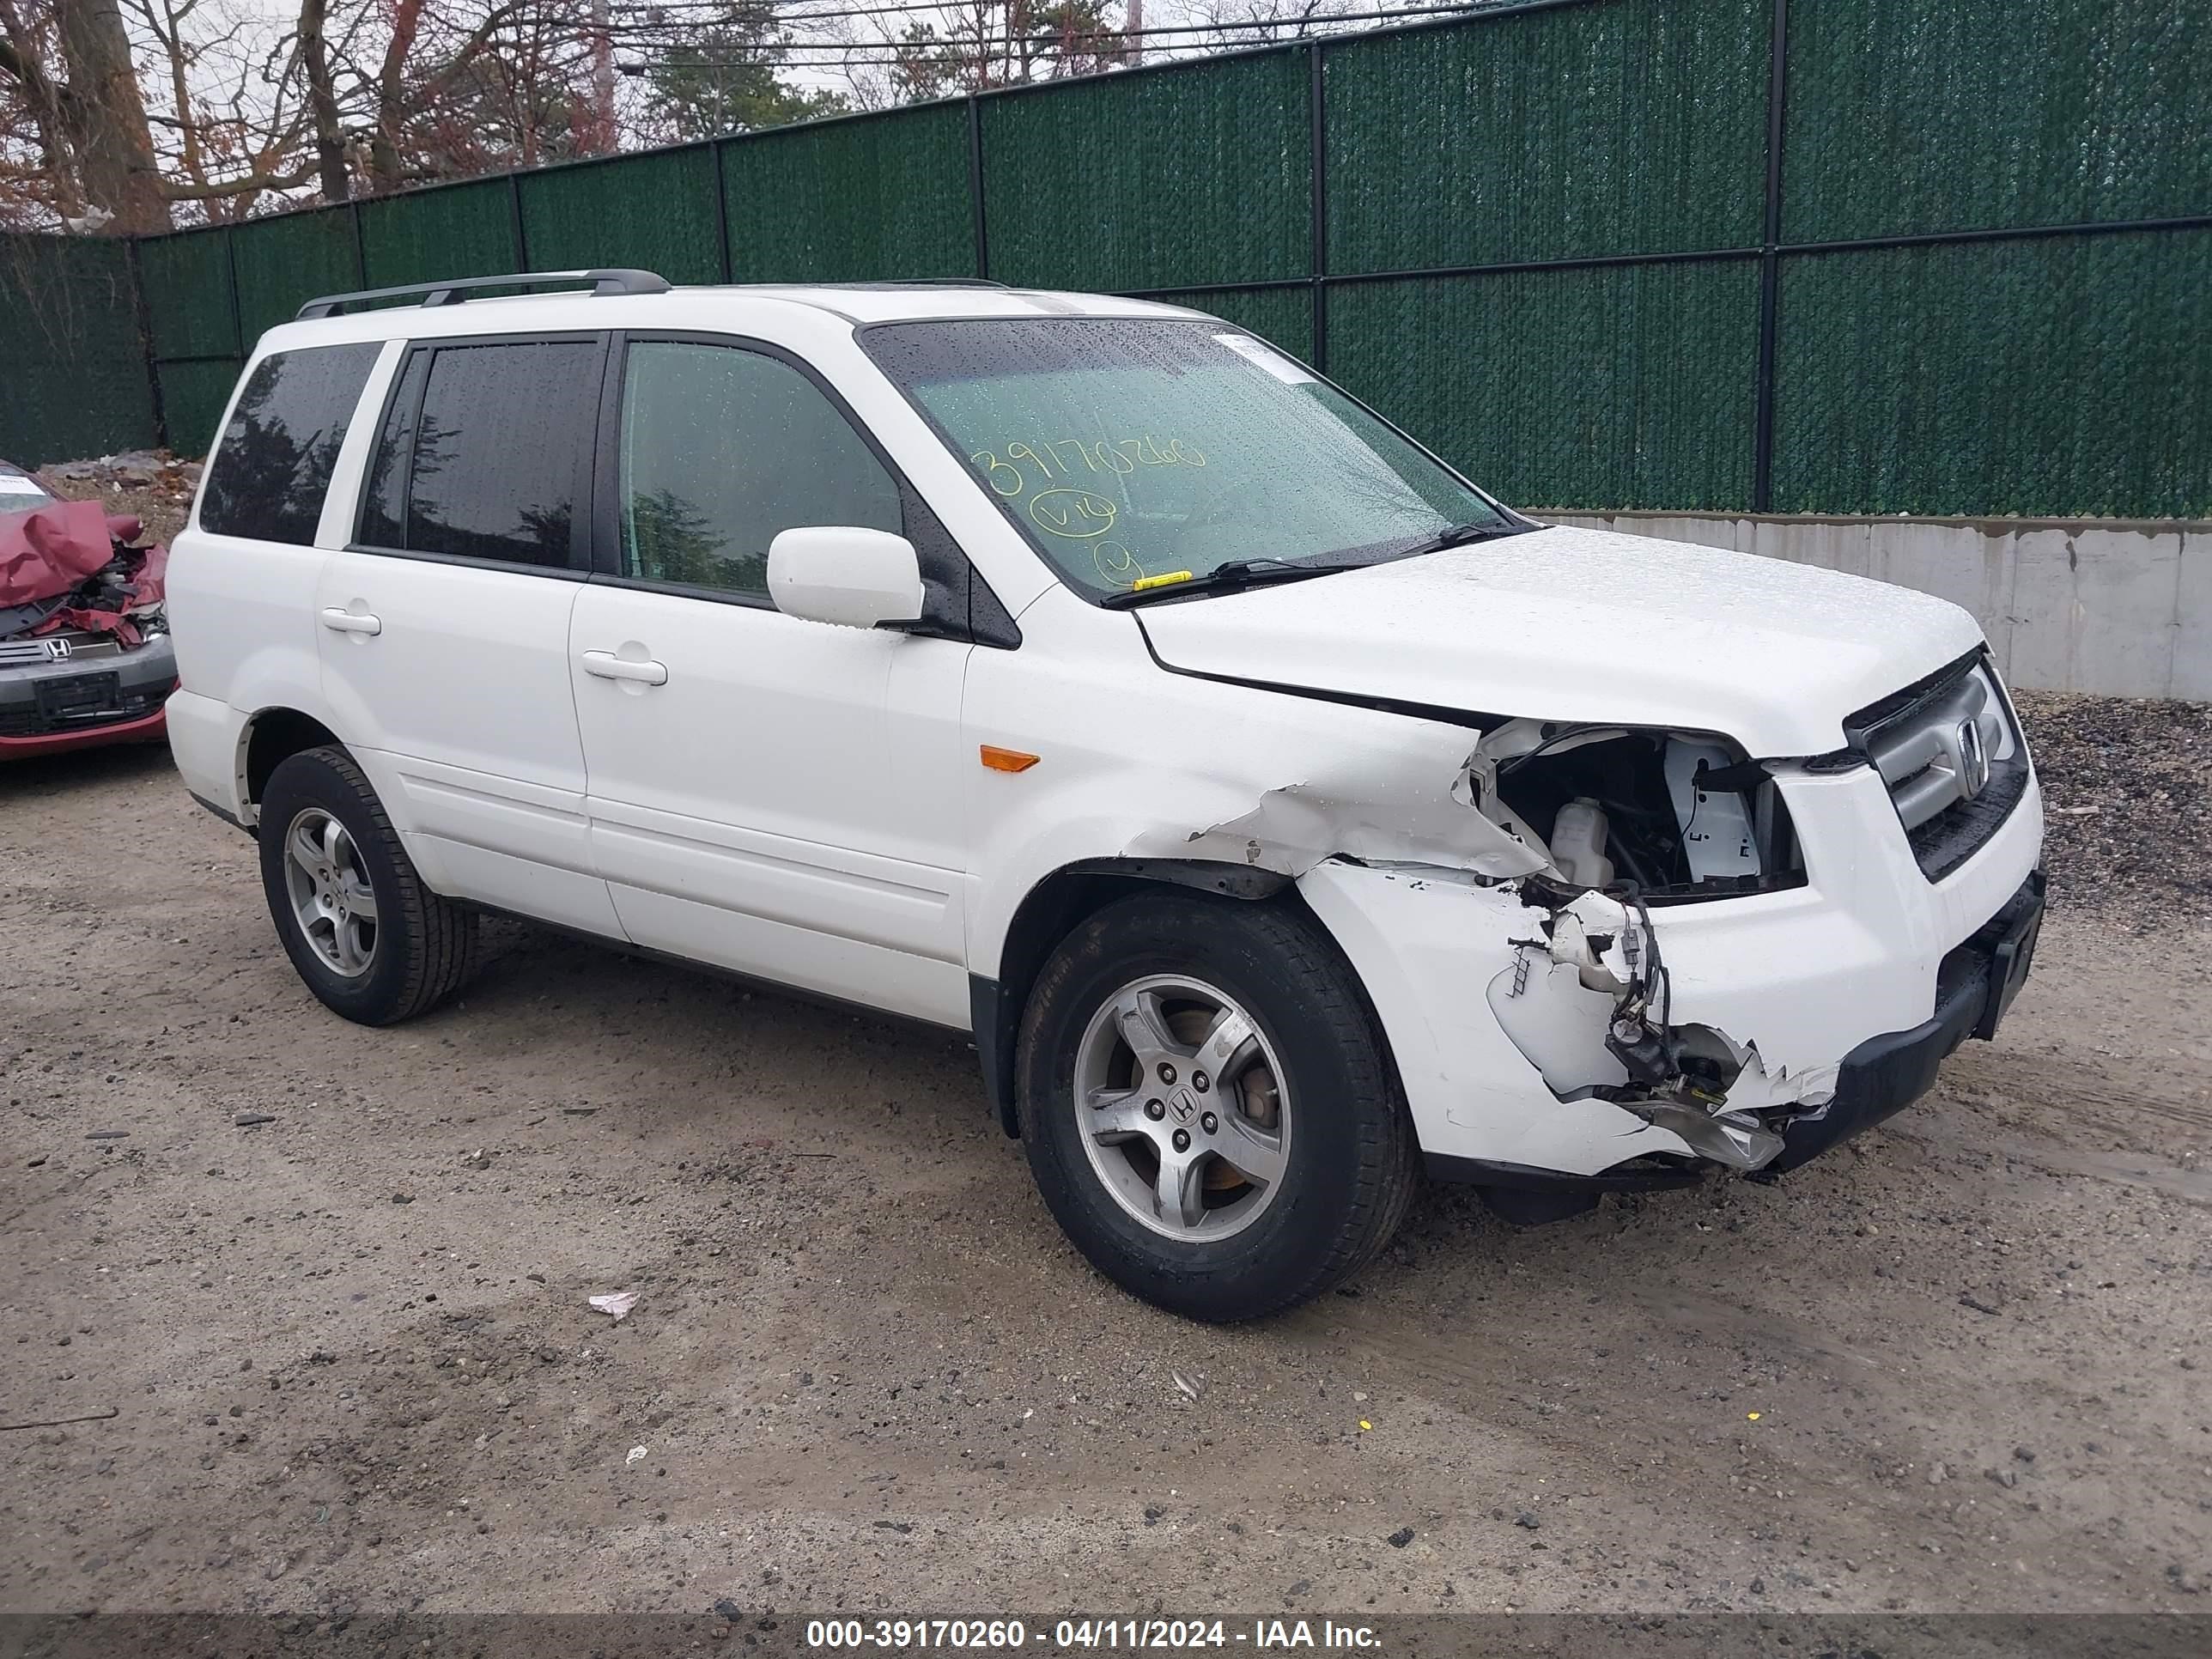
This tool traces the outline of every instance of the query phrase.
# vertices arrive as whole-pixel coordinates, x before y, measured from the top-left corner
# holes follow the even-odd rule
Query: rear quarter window
[[[210,533],[301,545],[313,544],[339,448],[381,346],[370,343],[300,349],[272,354],[256,366],[239,398],[210,465],[199,511],[199,526]]]

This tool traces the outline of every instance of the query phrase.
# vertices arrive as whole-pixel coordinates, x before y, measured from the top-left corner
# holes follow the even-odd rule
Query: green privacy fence
[[[1532,0],[1443,22],[1276,47],[467,183],[220,228],[72,252],[106,273],[117,333],[138,313],[147,355],[134,379],[105,332],[64,334],[37,365],[64,365],[84,414],[73,426],[0,407],[0,451],[52,456],[94,429],[204,449],[252,341],[316,293],[447,277],[623,264],[696,283],[955,276],[1170,297],[1265,333],[1376,404],[1510,501],[1570,507],[1853,514],[2212,517],[2212,0]]]
[[[0,457],[26,463],[108,452],[122,443],[145,443],[155,431],[155,416],[131,267],[134,249],[123,240],[0,236]]]

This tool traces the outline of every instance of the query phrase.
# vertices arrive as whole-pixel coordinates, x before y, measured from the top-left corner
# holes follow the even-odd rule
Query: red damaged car
[[[108,515],[100,503],[58,501],[21,470],[0,463],[0,761],[76,748],[161,738],[164,734],[163,705],[177,682],[173,652],[161,608],[166,549],[135,547],[143,528],[138,519]]]

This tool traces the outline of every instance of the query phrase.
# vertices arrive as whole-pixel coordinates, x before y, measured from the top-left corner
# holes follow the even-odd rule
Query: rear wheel
[[[351,1020],[374,1025],[393,1023],[425,1011],[459,987],[472,966],[477,932],[475,914],[437,896],[423,885],[367,778],[343,749],[326,745],[287,757],[271,773],[260,802],[259,848],[265,896],[281,940],[298,974],[321,1002]]]
[[[1263,1316],[1319,1294],[1365,1263],[1396,1229],[1415,1182],[1415,1140],[1371,1014],[1350,967],[1312,920],[1288,906],[1145,893],[1103,909],[1064,942],[1040,975],[1026,1009],[1018,1056],[1019,1109],[1030,1166],[1055,1217],[1093,1264],[1127,1289],[1174,1312],[1216,1322]]]

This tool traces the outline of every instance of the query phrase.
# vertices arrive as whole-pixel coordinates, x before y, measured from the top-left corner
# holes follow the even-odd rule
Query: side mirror
[[[925,593],[913,544],[902,537],[863,527],[836,526],[786,529],[774,537],[768,557],[769,591],[778,609],[788,616],[835,625],[867,629],[888,623],[910,623],[921,618]]]

